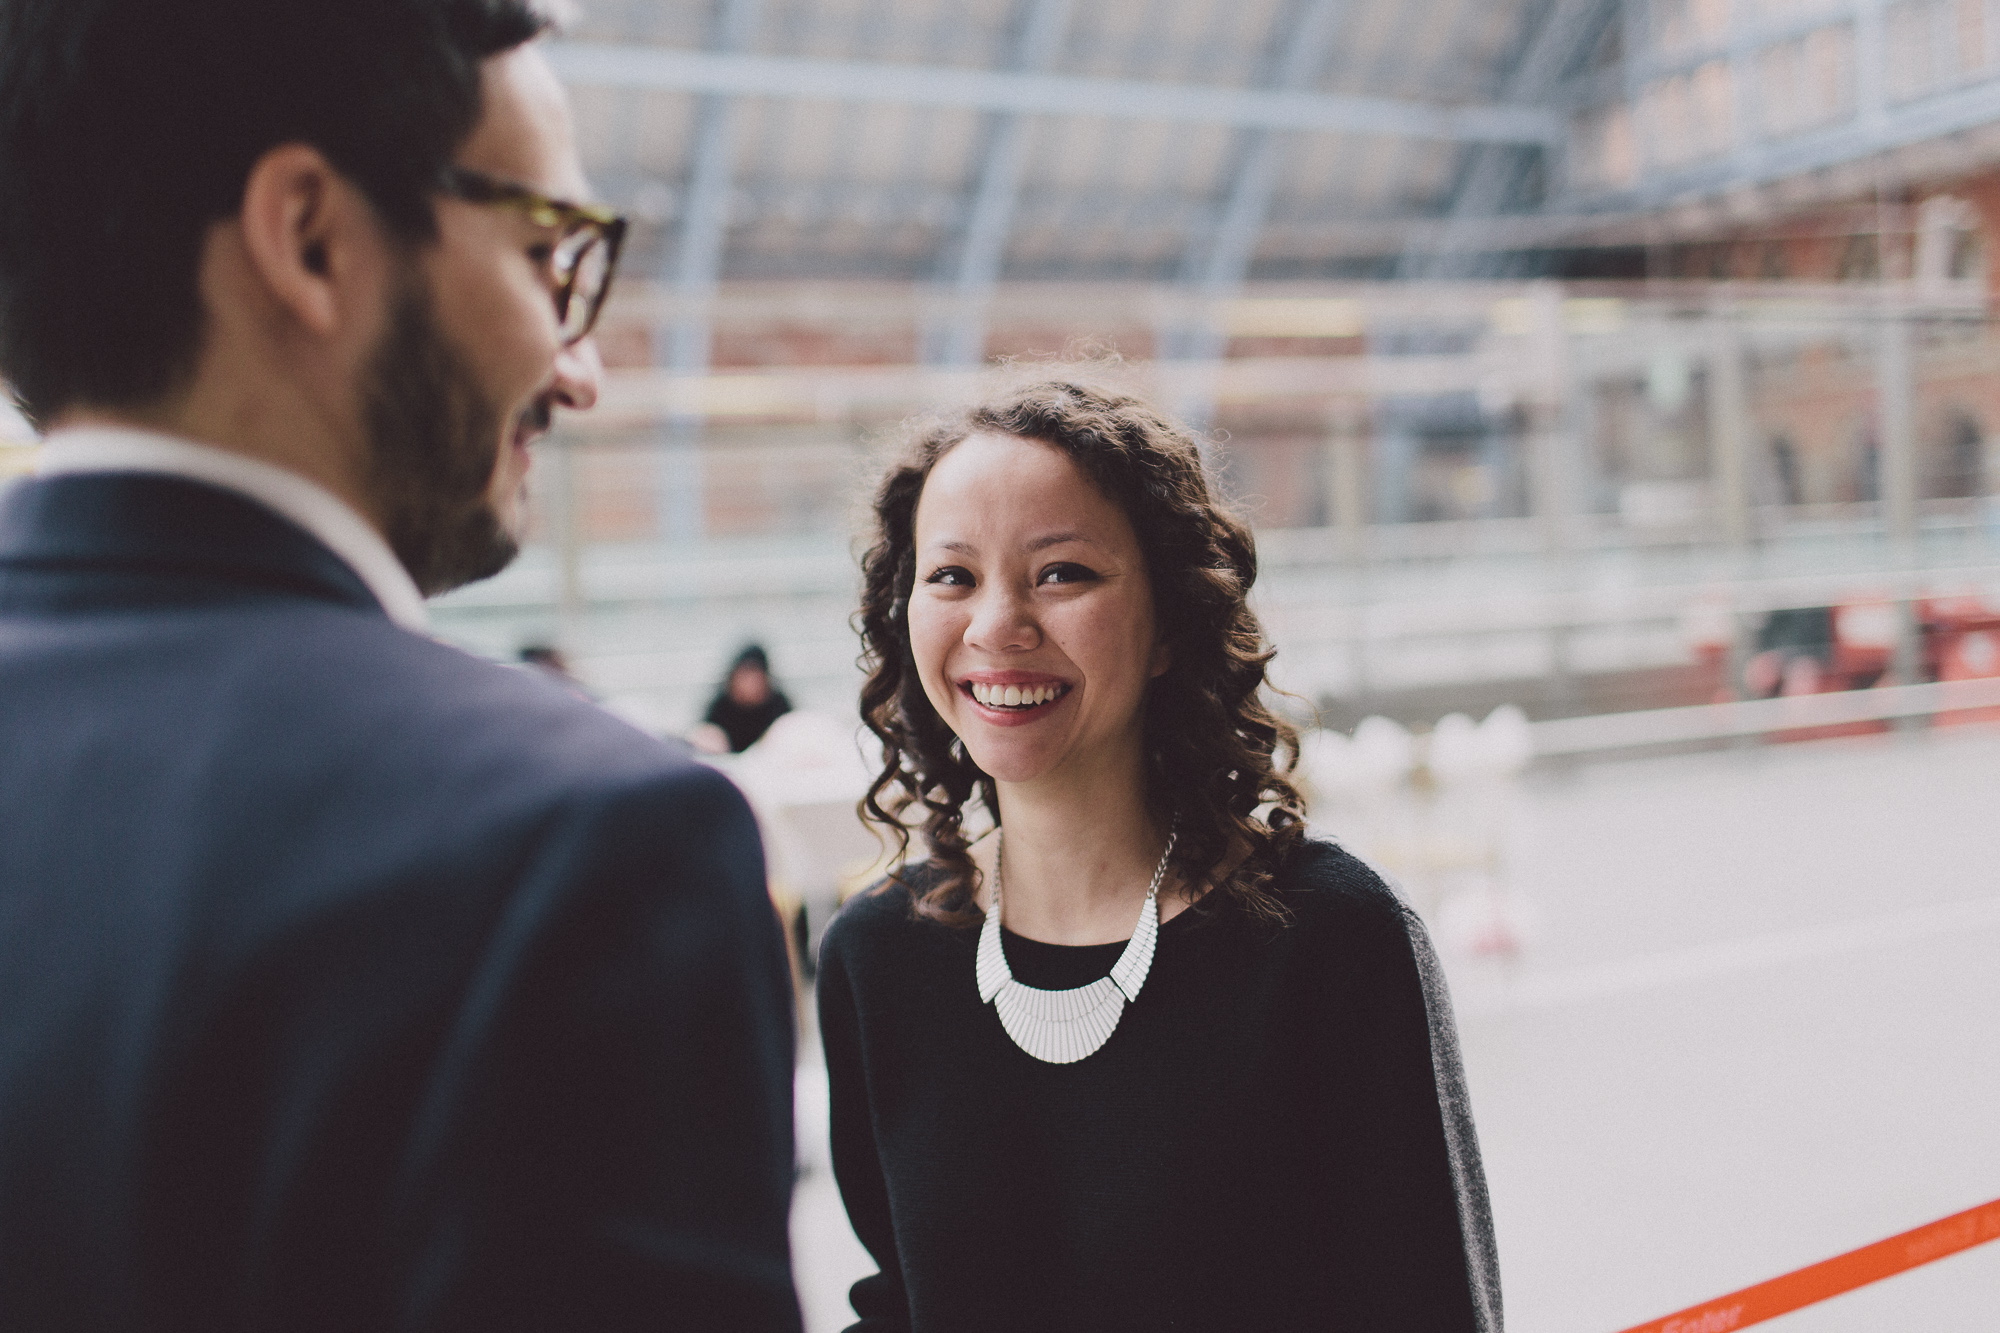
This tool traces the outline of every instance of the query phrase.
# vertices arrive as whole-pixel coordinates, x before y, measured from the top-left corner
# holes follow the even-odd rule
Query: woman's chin
[[[1035,781],[1055,767],[1054,757],[1045,754],[1024,752],[1025,748],[1005,745],[977,746],[967,745],[967,753],[980,770],[999,783],[1014,785]]]

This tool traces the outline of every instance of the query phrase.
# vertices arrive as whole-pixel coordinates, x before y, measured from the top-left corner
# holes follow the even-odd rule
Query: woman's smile
[[[975,673],[957,683],[960,693],[976,705],[975,715],[990,725],[1017,726],[1040,721],[1052,716],[1058,705],[1071,694],[1072,686],[1063,680],[1014,671]]]

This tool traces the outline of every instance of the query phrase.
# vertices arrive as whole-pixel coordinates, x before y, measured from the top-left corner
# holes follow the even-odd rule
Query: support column
[[[1735,578],[1740,581],[1748,574],[1746,556],[1752,535],[1749,459],[1752,435],[1743,339],[1738,310],[1726,303],[1712,310],[1708,331],[1709,355],[1706,378],[1710,471],[1717,525],[1735,558]],[[1733,699],[1745,698],[1744,672],[1755,645],[1757,619],[1731,606],[1729,639],[1724,660],[1725,687]],[[1733,747],[1742,748],[1753,743],[1752,738],[1738,738]]]
[[[977,366],[984,361],[990,303],[997,283],[1018,197],[1025,160],[1028,117],[1021,113],[997,113],[989,119],[988,138],[957,256],[946,276],[950,284],[942,313],[924,331],[922,355],[925,363],[952,366]],[[1012,69],[1031,72],[1046,70],[1058,54],[1075,6],[1075,0],[1026,0],[1027,8],[1010,62]]]
[[[1570,410],[1574,387],[1560,285],[1540,283],[1529,297],[1533,330],[1530,352],[1539,374],[1525,396],[1525,447],[1527,452],[1530,510],[1541,526],[1546,547],[1553,552],[1568,548],[1576,506],[1574,500],[1575,447]]]
[[[1740,550],[1748,545],[1752,534],[1749,475],[1751,422],[1740,327],[1735,309],[1725,304],[1712,312],[1708,329],[1709,354],[1706,378],[1711,480],[1718,526],[1727,544]]]
[[[1227,333],[1220,320],[1226,302],[1240,290],[1255,253],[1293,136],[1283,131],[1263,128],[1244,131],[1239,137],[1235,172],[1205,244],[1192,244],[1182,263],[1182,278],[1201,298],[1197,317],[1163,338],[1163,358],[1197,362],[1219,360],[1226,351]],[[1279,92],[1307,89],[1325,67],[1351,0],[1300,0],[1288,27],[1274,37],[1272,61],[1262,86]],[[1197,433],[1209,429],[1216,410],[1213,389],[1189,379],[1170,405]]]
[[[1342,559],[1355,563],[1364,557],[1368,515],[1366,418],[1356,404],[1340,404],[1330,413],[1323,472],[1324,511],[1335,534]]]
[[[1877,484],[1885,530],[1898,562],[1913,558],[1917,532],[1917,465],[1914,426],[1914,394],[1911,326],[1904,311],[1892,307],[1885,312],[1878,339],[1877,354],[1879,451]]]
[[[557,562],[558,643],[566,650],[573,650],[586,605],[581,572],[581,532],[576,479],[575,444],[566,439],[552,440],[554,446],[546,513]]]
[[[1451,198],[1446,225],[1438,242],[1425,252],[1407,247],[1397,260],[1397,276],[1409,278],[1471,277],[1491,217],[1500,212],[1507,196],[1532,159],[1519,146],[1468,145],[1467,159]],[[1584,46],[1601,38],[1606,15],[1605,0],[1553,0],[1542,11],[1503,87],[1502,99],[1509,104],[1544,104],[1577,61]],[[1561,146],[1542,145],[1542,159],[1548,194],[1560,193],[1568,168]]]
[[[1917,565],[1917,499],[1918,483],[1914,417],[1913,329],[1907,312],[1899,303],[1886,306],[1878,338],[1877,361],[1878,395],[1878,429],[1877,482],[1880,508],[1892,565],[1907,569]],[[1913,684],[1922,682],[1921,631],[1913,601],[1899,601],[1897,637],[1890,672],[1895,684]]]
[[[1888,0],[1857,0],[1854,7],[1855,117],[1872,139],[1886,117],[1886,53],[1885,16]]]
[[[727,227],[737,113],[735,99],[727,94],[704,94],[698,101],[689,172],[676,244],[665,249],[660,279],[669,294],[666,313],[655,329],[655,361],[677,376],[703,376],[709,371],[712,346],[712,317]],[[664,434],[659,482],[658,523],[660,535],[671,543],[698,540],[706,524],[700,449],[707,419],[701,411],[677,408],[670,412]],[[718,52],[741,52],[751,44],[759,12],[759,0],[719,0],[709,47]]]
[[[1411,506],[1410,488],[1418,451],[1418,444],[1414,433],[1406,423],[1393,419],[1385,426],[1379,419],[1373,437],[1368,471],[1374,522],[1388,524],[1409,521]]]

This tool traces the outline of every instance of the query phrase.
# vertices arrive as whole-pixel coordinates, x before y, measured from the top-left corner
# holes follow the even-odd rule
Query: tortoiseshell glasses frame
[[[533,225],[556,231],[559,235],[550,260],[556,279],[555,302],[564,346],[572,346],[589,336],[607,298],[628,226],[628,219],[603,206],[572,202],[551,197],[524,185],[455,165],[447,169],[438,187],[441,193],[470,203],[510,208],[524,215]]]

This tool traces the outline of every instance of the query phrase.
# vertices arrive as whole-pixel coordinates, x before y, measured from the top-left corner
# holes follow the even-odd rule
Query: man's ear
[[[343,290],[358,275],[373,216],[358,192],[314,147],[289,143],[269,150],[254,164],[246,181],[239,223],[250,262],[274,301],[311,333],[329,337],[337,332],[353,298]]]

